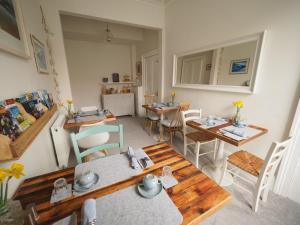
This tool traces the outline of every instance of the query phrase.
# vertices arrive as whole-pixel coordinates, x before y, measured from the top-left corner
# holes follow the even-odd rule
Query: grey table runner
[[[68,123],[82,122],[86,122],[98,120],[102,120],[106,119],[106,116],[102,115],[88,115],[90,116],[79,117],[75,122],[75,119],[71,119],[66,122]]]
[[[133,169],[130,166],[130,161],[127,154],[118,154],[114,155],[84,163],[77,165],[75,169],[75,179],[82,174],[87,171],[91,171],[97,173],[99,176],[99,180],[97,184],[86,192],[85,193],[73,191],[74,195],[84,194],[103,187],[108,186],[117,182],[128,179],[133,176],[140,174],[143,170],[141,168]],[[134,149],[136,157],[141,156],[148,156],[142,149]],[[151,166],[154,163],[151,161]]]
[[[164,189],[159,195],[152,199],[147,199],[142,197],[138,194],[135,186],[131,186],[131,187],[124,189],[109,195],[103,197],[96,200],[97,218],[97,225],[167,225],[178,225],[182,223],[183,219],[181,214],[176,206],[172,201]]]

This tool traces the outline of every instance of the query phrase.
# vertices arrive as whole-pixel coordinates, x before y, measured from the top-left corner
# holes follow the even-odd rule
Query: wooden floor
[[[230,200],[230,194],[200,171],[192,164],[175,151],[167,144],[159,144],[143,148],[153,161],[155,165],[147,169],[141,174],[98,190],[88,193],[84,195],[70,198],[54,204],[50,204],[50,198],[53,182],[59,177],[65,177],[69,183],[73,183],[74,167],[26,180],[21,185],[13,198],[21,201],[23,207],[30,203],[35,203],[39,218],[36,224],[50,224],[71,214],[76,211],[80,220],[80,210],[83,202],[89,198],[99,198],[125,188],[129,186],[134,185],[141,181],[145,174],[150,173],[157,175],[161,175],[162,167],[167,165],[171,166],[173,170],[173,174],[179,183],[175,186],[166,190],[170,197],[183,215],[183,224],[197,224],[219,209]]]

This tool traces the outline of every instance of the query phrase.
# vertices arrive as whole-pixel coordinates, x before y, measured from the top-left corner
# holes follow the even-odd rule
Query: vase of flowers
[[[171,92],[171,97],[172,101],[171,102],[174,107],[175,101],[175,99],[176,93],[173,89]]]
[[[7,202],[8,194],[9,181],[14,177],[17,179],[18,179],[23,176],[24,176],[23,169],[24,171],[24,165],[19,163],[13,163],[9,169],[5,168],[0,168],[0,216],[3,215],[8,212]]]
[[[239,127],[242,125],[241,121],[241,117],[240,112],[242,107],[243,109],[244,105],[244,102],[242,101],[234,101],[233,104],[236,108],[236,113],[233,119],[233,125]]]
[[[67,100],[67,104],[65,107],[64,103],[61,103],[59,104],[61,108],[65,110],[66,112],[66,118],[67,120],[72,119],[74,118],[73,107],[73,101],[71,100]]]

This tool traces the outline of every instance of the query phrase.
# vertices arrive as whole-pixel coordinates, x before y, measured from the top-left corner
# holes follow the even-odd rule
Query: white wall
[[[280,140],[286,136],[291,123],[291,117],[295,110],[295,104],[299,97],[300,59],[300,1],[296,0],[262,0],[243,1],[237,0],[218,1],[214,0],[190,0],[182,1],[178,0],[169,4],[166,10],[165,26],[166,30],[166,55],[165,84],[166,88],[165,95],[169,95],[172,82],[172,54],[200,48],[209,45],[256,33],[267,29],[267,33],[260,74],[257,80],[257,93],[252,95],[185,89],[176,89],[177,93],[176,101],[189,100],[193,108],[202,107],[204,114],[216,114],[229,117],[234,115],[233,101],[240,99],[245,101],[245,107],[242,111],[242,116],[252,123],[263,126],[269,129],[269,133],[242,147],[264,158],[272,141]]]
[[[31,51],[31,58],[27,60],[2,51],[0,51],[0,66],[1,70],[0,95],[0,99],[16,97],[27,92],[39,89],[46,89],[50,92],[54,92],[53,87],[54,89],[53,81],[51,75],[45,75],[37,72],[32,52],[32,47],[31,43],[28,43]],[[17,161],[25,164],[25,170],[26,178],[35,175],[55,170],[56,168],[56,164],[49,131],[49,127],[52,121],[51,120],[48,124],[37,137],[34,141],[27,149],[22,157]],[[42,27],[40,10],[38,2],[34,0],[22,0],[21,3],[24,19],[27,30],[28,41],[30,42],[30,33],[36,36],[41,41],[45,44],[45,34]],[[21,180],[12,179],[10,183],[10,196],[14,191]],[[12,162],[2,163],[0,167],[6,167],[10,166]]]
[[[39,0],[46,9],[46,15],[49,26],[51,30],[55,35],[51,38],[53,42],[53,52],[56,60],[57,70],[59,74],[59,78],[58,81],[61,87],[61,91],[62,99],[67,99],[72,97],[70,85],[69,76],[64,48],[63,37],[61,30],[61,24],[59,14],[61,12],[72,14],[79,14],[92,17],[96,17],[100,19],[112,20],[112,21],[132,24],[156,28],[162,28],[164,24],[164,9],[159,6],[145,3],[140,1],[130,0],[88,0],[84,1],[80,0]]]
[[[115,44],[104,42],[93,42],[65,39],[65,46],[67,58],[70,77],[72,91],[74,103],[77,109],[83,106],[95,105],[100,107],[100,99],[101,87],[98,83],[102,82],[102,77],[108,77],[110,82],[112,79],[111,73],[119,73],[121,81],[124,74],[130,75],[132,74],[131,67],[131,46],[123,44]],[[122,86],[113,86],[115,87],[122,88]]]

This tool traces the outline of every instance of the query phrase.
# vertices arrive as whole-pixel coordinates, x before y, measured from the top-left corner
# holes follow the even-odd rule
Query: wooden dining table
[[[171,107],[154,107],[150,105],[142,105],[143,109],[144,107],[146,111],[150,111],[160,116],[160,121],[163,121],[164,119],[164,115],[167,113],[176,112],[178,109],[179,108],[175,106]],[[166,141],[164,137],[163,131],[163,127],[161,122],[159,128],[159,136],[155,139],[159,142],[161,142]]]
[[[108,114],[102,117],[97,118],[96,116],[91,116],[90,119],[91,117],[90,121],[87,117],[87,120],[81,121],[76,121],[70,122],[70,120],[66,120],[64,125],[64,129],[71,130],[77,130],[82,126],[95,124],[108,122],[112,122],[117,120],[115,116],[112,114]]]
[[[223,168],[223,163],[225,158],[224,153],[224,144],[227,143],[232,145],[238,147],[250,142],[267,133],[268,131],[267,129],[259,126],[253,125],[248,125],[248,127],[258,130],[258,133],[248,138],[240,140],[236,140],[225,135],[219,129],[234,125],[230,119],[228,122],[221,125],[208,128],[203,128],[199,122],[192,121],[188,121],[186,124],[194,129],[198,130],[216,138],[218,141],[218,146],[216,154],[214,161],[212,165],[207,165],[202,168],[203,172],[213,179],[219,183],[222,175],[224,171]],[[226,173],[224,178],[220,186],[230,186],[233,182],[232,176],[228,173]]]
[[[183,217],[183,224],[198,224],[205,219],[223,207],[231,198],[230,194],[226,191],[214,181],[207,176],[179,154],[169,145],[165,143],[161,143],[154,145],[142,148],[155,164],[137,175],[110,185],[79,196],[73,196],[50,205],[50,199],[54,181],[59,178],[66,178],[68,183],[73,184],[74,180],[74,167],[69,168],[27,179],[20,185],[13,197],[14,200],[19,200],[24,208],[29,205],[33,205],[31,209],[35,212],[36,216],[35,224],[41,225],[53,223],[76,212],[78,224],[80,224],[81,214],[81,208],[83,203],[86,199],[93,198],[97,199],[108,195],[131,186],[134,186],[141,182],[144,176],[150,173],[159,176],[162,174],[162,170],[164,166],[170,166],[173,172],[173,176],[178,180],[178,184],[167,189],[166,192],[179,210]]]

